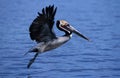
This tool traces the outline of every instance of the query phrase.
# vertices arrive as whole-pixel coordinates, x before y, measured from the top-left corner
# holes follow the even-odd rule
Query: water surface
[[[0,36],[1,34],[0,41],[0,78],[55,78],[120,78],[120,23],[120,1],[118,0],[80,0],[76,2],[75,0],[67,0],[63,1],[59,0],[25,0],[0,0]],[[31,41],[29,37],[29,33],[28,30],[31,23],[36,16],[38,11],[41,11],[41,9],[50,4],[55,4],[58,8],[57,14],[56,15],[55,20],[61,19],[65,19],[66,20],[77,29],[82,33],[89,37],[91,40],[91,42],[88,42],[79,37],[74,34],[73,33],[73,38],[68,42],[62,46],[54,50],[41,54],[37,59],[30,69],[27,69],[27,65],[28,61],[32,58],[34,54],[29,54],[25,56],[24,55],[31,47],[35,45],[35,42]],[[58,36],[62,35],[63,33],[59,31],[56,27],[54,27],[55,31],[56,32]]]

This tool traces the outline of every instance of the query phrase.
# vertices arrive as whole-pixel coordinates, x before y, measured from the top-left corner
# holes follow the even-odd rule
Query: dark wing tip
[[[38,15],[41,16],[42,14],[38,12]]]
[[[57,10],[57,6],[54,10],[53,15],[54,17],[55,15]]]
[[[43,15],[47,16],[47,18],[53,17],[53,19],[55,15],[57,10],[57,7],[54,7],[54,3],[53,5],[46,6],[46,7],[42,9],[42,13],[37,12],[39,13],[38,14],[39,16]]]

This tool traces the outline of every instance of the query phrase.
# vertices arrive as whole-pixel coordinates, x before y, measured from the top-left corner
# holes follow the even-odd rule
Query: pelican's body
[[[67,42],[69,40],[70,40],[71,37],[69,36],[62,36],[64,37],[59,37],[56,39],[50,40],[52,41],[38,43],[35,47],[34,47],[29,51],[35,52],[39,52],[40,53],[48,51],[56,48]]]
[[[82,37],[87,40],[89,39],[87,38],[81,34],[80,33],[79,31],[78,31],[70,25],[67,21],[63,20],[58,20],[56,23],[57,28],[62,31],[66,33],[63,36],[59,37],[57,37],[53,31],[54,19],[54,18],[57,8],[54,8],[54,6],[50,6],[42,9],[42,13],[40,13],[38,12],[39,17],[38,15],[37,17],[32,23],[29,29],[30,33],[30,37],[31,39],[36,41],[37,43],[38,44],[31,49],[30,50],[29,52],[34,52],[36,53],[34,57],[34,58],[31,59],[28,65],[28,69],[34,61],[40,52],[41,53],[42,53],[56,48],[60,46],[68,41],[69,41],[72,36],[72,33],[74,33]]]

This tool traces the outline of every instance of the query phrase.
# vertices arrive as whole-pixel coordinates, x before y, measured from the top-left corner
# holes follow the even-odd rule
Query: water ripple
[[[1,5],[0,10],[0,17],[1,15],[0,22],[0,54],[0,78],[65,78],[63,77],[70,78],[120,78],[120,33],[120,21],[119,23],[120,17],[120,1],[118,0],[86,0],[78,0],[77,2],[74,0],[69,0],[72,2],[71,3],[67,0],[63,2],[58,0],[54,1],[55,0],[49,0],[45,2],[41,3],[41,0],[9,0],[11,1],[4,0],[0,0]],[[28,54],[27,56],[23,56],[32,46],[36,45],[36,43],[31,41],[29,37],[29,26],[32,20],[36,17],[37,13],[43,7],[50,4],[54,4],[58,7],[58,11],[55,20],[60,19],[64,19],[68,21],[78,30],[85,35],[91,39],[91,42],[84,41],[84,40],[79,38],[77,35],[73,34],[73,36],[70,41],[65,44],[56,50],[52,50],[52,52],[50,52],[39,55],[35,62],[31,67],[30,69],[27,69],[27,64],[30,58],[32,58],[34,53]],[[56,32],[58,31],[56,27],[54,27],[54,29],[57,34],[60,34]]]

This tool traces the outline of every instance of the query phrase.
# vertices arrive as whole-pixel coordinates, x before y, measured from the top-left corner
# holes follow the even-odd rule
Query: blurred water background
[[[120,78],[120,0],[66,0],[0,0],[0,78]],[[31,47],[35,45],[35,42],[31,41],[29,37],[29,32],[28,32],[30,24],[37,15],[38,10],[40,13],[42,8],[49,5],[53,5],[54,4],[58,8],[55,20],[62,19],[67,20],[68,22],[82,33],[87,36],[91,39],[91,42],[86,41],[73,34],[73,38],[68,42],[62,46],[54,50],[41,54],[37,59],[30,69],[27,69],[27,64],[34,54],[29,54],[25,56],[24,55]],[[59,36],[64,34],[55,27],[57,26],[54,26],[55,33]]]

